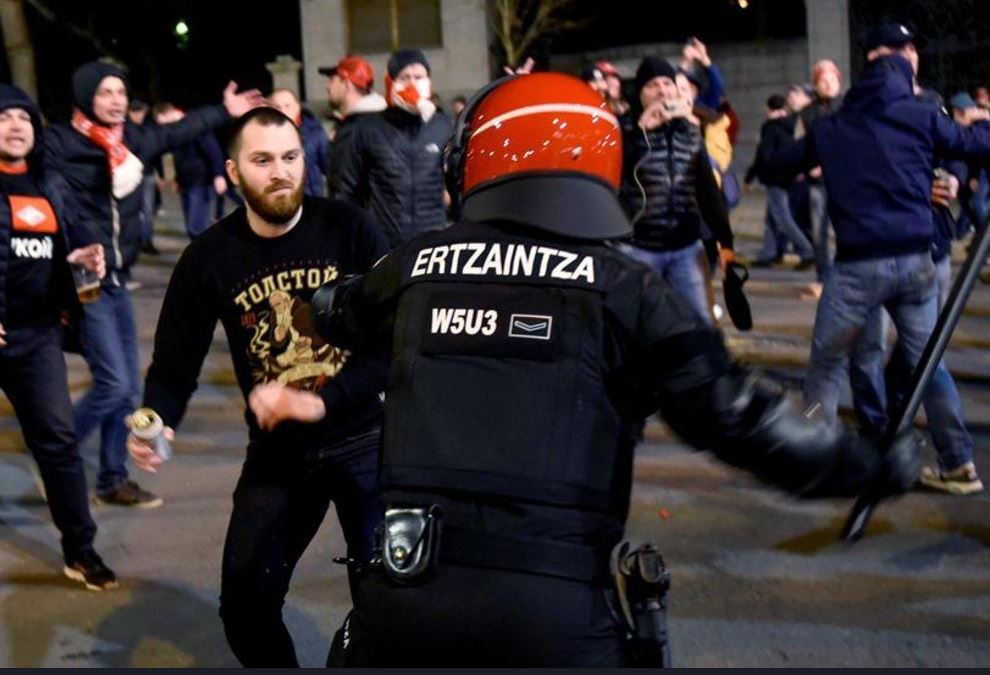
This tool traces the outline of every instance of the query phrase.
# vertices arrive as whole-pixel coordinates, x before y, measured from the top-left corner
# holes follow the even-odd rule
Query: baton
[[[910,394],[896,409],[896,413],[890,421],[881,440],[881,452],[890,447],[896,438],[910,429],[920,406],[926,389],[941,359],[978,278],[980,268],[990,252],[990,215],[977,235],[955,282],[912,376]],[[851,543],[858,541],[864,532],[877,505],[883,499],[882,478],[879,474],[877,478],[858,498],[843,528],[842,539]],[[974,225],[980,223],[967,199],[960,201]]]

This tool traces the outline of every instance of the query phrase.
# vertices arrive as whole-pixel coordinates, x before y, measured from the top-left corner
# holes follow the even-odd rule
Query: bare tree
[[[37,80],[33,45],[28,27],[24,9],[25,0],[0,0],[0,24],[11,73],[12,82],[27,92],[33,99],[37,100]]]
[[[493,31],[504,53],[507,65],[515,68],[538,39],[548,34],[581,27],[588,22],[567,17],[567,12],[574,4],[574,0],[492,0],[492,23]]]

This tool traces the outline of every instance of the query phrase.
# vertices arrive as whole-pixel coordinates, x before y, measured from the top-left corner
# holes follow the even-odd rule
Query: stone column
[[[318,74],[318,68],[335,65],[340,58],[348,53],[346,6],[344,0],[299,0],[304,69],[303,74],[306,99],[311,104],[326,101],[324,77]],[[376,68],[376,80],[381,81],[380,75]]]
[[[266,63],[266,69],[270,72],[272,79],[272,90],[279,89],[287,89],[301,99],[300,90],[299,73],[302,67],[302,63],[293,58],[291,55],[278,55],[274,62]]]
[[[808,43],[808,77],[810,77],[810,70],[816,61],[825,58],[834,61],[842,73],[844,88],[848,88],[851,80],[849,16],[849,0],[805,0]]]

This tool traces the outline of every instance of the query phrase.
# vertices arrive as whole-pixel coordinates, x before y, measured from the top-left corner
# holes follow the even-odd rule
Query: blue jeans
[[[771,261],[779,259],[784,252],[788,241],[792,243],[796,252],[802,260],[810,259],[815,256],[815,251],[793,217],[790,207],[789,193],[786,188],[774,186],[768,186],[764,236],[762,249],[758,255],[758,260]]]
[[[811,216],[812,237],[815,254],[816,272],[819,281],[824,283],[830,272],[832,264],[829,242],[829,234],[830,222],[828,212],[828,202],[827,195],[824,185],[810,185],[809,197]]]
[[[889,314],[878,308],[867,320],[857,340],[851,357],[849,374],[855,412],[863,432],[868,435],[878,435],[886,428],[889,411],[893,410],[907,392],[913,373],[899,346],[895,346],[892,354],[888,355],[887,346],[891,326]],[[946,256],[935,263],[939,312],[943,308],[951,288],[951,256]]]
[[[211,225],[210,208],[215,192],[212,185],[192,185],[183,187],[180,194],[187,232],[190,238],[194,239],[201,235]]]
[[[140,389],[137,336],[133,305],[129,291],[123,287],[107,285],[102,287],[99,300],[84,305],[85,314],[81,334],[83,354],[92,374],[93,386],[75,406],[75,432],[80,444],[99,426],[101,434],[100,463],[96,488],[98,493],[109,491],[128,478],[125,417],[133,411]]]
[[[699,253],[704,249],[700,240],[683,248],[670,251],[655,251],[629,246],[622,248],[633,258],[648,265],[670,284],[688,303],[706,324],[712,327],[713,323],[711,311],[708,305],[704,275],[699,260]]]
[[[899,347],[909,368],[913,371],[934,328],[938,310],[938,295],[935,266],[928,252],[900,256],[856,261],[836,262],[824,285],[823,294],[818,304],[812,340],[811,361],[804,389],[805,405],[820,404],[825,418],[835,420],[841,381],[847,370],[848,358],[863,330],[876,330],[880,309],[887,309],[897,329]],[[949,372],[941,361],[928,387],[923,402],[940,465],[946,471],[972,460],[972,441],[964,425],[961,399]],[[882,336],[868,333],[867,341],[882,348]],[[886,395],[880,388],[876,393],[884,399],[879,409],[886,410]]]

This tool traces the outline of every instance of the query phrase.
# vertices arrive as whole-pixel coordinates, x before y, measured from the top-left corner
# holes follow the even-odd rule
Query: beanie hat
[[[26,159],[31,168],[40,168],[40,162],[39,158],[43,147],[41,136],[43,128],[40,112],[38,107],[28,94],[18,87],[13,85],[0,83],[0,112],[12,108],[16,108],[26,111],[30,116],[35,138],[34,147],[30,150]]]
[[[392,53],[387,64],[387,71],[392,79],[396,78],[401,71],[408,66],[414,64],[421,64],[426,68],[428,75],[432,72],[428,61],[425,55],[421,50],[411,49],[401,49]]]
[[[99,61],[92,61],[77,68],[73,73],[72,80],[73,104],[78,108],[88,117],[95,122],[97,121],[92,109],[93,98],[101,82],[107,77],[118,77],[127,85],[125,73],[122,69],[110,63]]]
[[[657,77],[664,77],[675,80],[677,72],[674,66],[665,59],[658,56],[647,56],[641,62],[637,69],[635,79],[636,87],[636,91],[640,92],[649,81]]]

